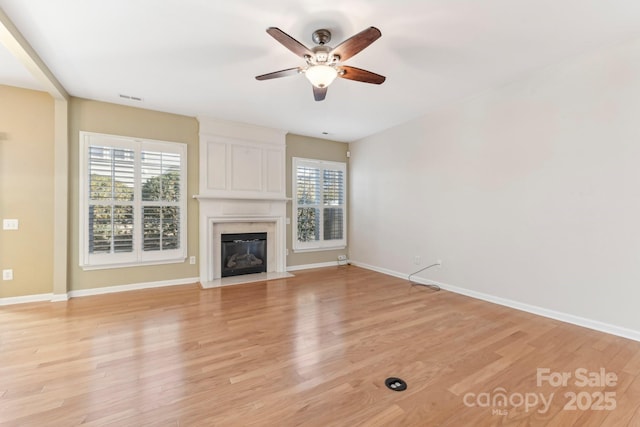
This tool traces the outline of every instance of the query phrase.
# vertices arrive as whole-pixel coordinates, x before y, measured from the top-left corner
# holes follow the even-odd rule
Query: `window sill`
[[[148,261],[131,263],[110,264],[96,265],[80,265],[83,271],[87,271],[109,269],[116,269],[134,267],[140,267],[157,265],[182,263],[186,262],[187,258],[183,256],[183,258],[163,260]]]
[[[294,254],[295,253],[299,253],[314,252],[327,251],[342,250],[346,249],[346,245],[341,246],[328,247],[316,248],[297,249],[293,249]]]

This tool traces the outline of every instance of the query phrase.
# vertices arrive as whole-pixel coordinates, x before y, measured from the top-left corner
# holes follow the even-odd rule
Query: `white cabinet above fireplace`
[[[285,131],[254,126],[200,118],[200,185],[199,196],[204,197],[240,199],[286,199],[285,179]]]

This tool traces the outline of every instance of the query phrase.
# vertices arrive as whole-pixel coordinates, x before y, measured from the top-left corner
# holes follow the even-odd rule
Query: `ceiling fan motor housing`
[[[315,59],[314,63],[322,64],[330,62],[329,54],[331,49],[327,46],[317,46],[312,49],[314,53]]]

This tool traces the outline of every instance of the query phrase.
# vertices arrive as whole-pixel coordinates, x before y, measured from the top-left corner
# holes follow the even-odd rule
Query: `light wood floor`
[[[423,287],[410,287],[405,281],[358,268],[347,266],[297,272],[295,278],[206,290],[191,285],[73,299],[66,303],[38,303],[0,307],[0,424],[4,426],[145,425],[295,426],[482,426],[499,425],[522,426],[640,426],[640,343],[635,342],[442,291],[433,292]],[[616,386],[577,387],[575,371],[584,367],[590,373],[602,369],[617,376]],[[536,383],[537,368],[573,373],[566,387]],[[385,388],[384,379],[398,375],[409,383],[407,391],[397,392]],[[567,410],[571,396],[564,393],[576,393],[582,406],[592,403],[596,409]],[[484,404],[502,393],[508,397],[507,406]],[[546,413],[541,400],[534,407],[533,394],[552,400]],[[613,401],[614,410],[596,410],[599,406],[610,407]],[[521,399],[528,399],[532,406],[525,409]],[[606,403],[599,398],[608,392]]]

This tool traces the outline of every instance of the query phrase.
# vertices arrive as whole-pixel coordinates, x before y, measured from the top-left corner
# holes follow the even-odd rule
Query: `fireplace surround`
[[[205,118],[198,118],[200,125],[199,194],[195,196],[199,204],[200,247],[199,252],[201,286],[206,288],[257,280],[253,274],[230,277],[222,277],[221,240],[223,234],[256,233],[262,232],[267,234],[265,272],[258,275],[262,280],[290,276],[286,271],[286,205],[287,201],[285,187],[285,131]]]

